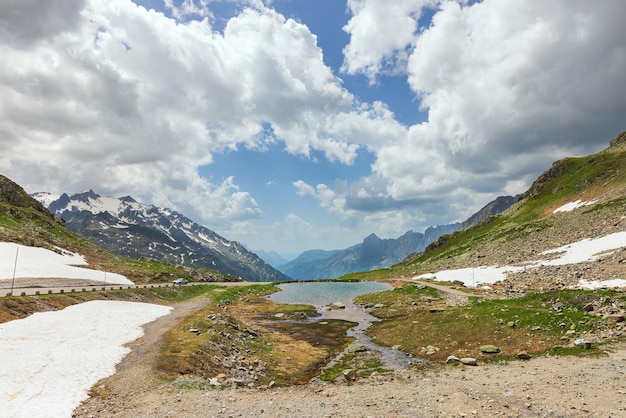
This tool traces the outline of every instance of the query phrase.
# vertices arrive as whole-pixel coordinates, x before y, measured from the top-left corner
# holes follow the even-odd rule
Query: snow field
[[[172,308],[153,304],[116,301],[92,301],[68,307],[60,311],[35,313],[27,318],[0,324],[0,409],[0,418],[46,418],[71,417],[73,411],[88,395],[88,390],[98,381],[113,374],[116,366],[131,350],[123,345],[135,340],[144,334],[141,326],[169,313]]]

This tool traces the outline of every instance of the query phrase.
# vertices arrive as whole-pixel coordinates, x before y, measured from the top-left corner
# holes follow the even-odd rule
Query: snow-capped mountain
[[[288,280],[289,277],[271,267],[255,254],[248,251],[240,243],[227,240],[209,229],[198,224],[179,213],[171,210],[137,202],[129,196],[119,198],[103,197],[91,190],[70,196],[65,193],[58,197],[44,192],[32,194],[56,216],[65,220],[69,229],[87,237],[103,248],[131,258],[146,257],[196,268],[207,268],[215,270],[251,281],[265,281]]]

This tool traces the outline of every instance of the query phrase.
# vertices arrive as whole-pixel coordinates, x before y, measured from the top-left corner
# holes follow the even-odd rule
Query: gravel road
[[[435,365],[419,370],[404,370],[349,382],[342,379],[332,383],[313,383],[301,386],[264,389],[232,388],[209,390],[175,389],[160,380],[154,369],[160,338],[173,323],[207,302],[197,299],[177,306],[171,314],[156,321],[147,328],[145,336],[130,345],[133,351],[117,368],[118,372],[94,386],[93,395],[75,410],[76,417],[280,417],[557,417],[626,417],[626,343],[618,345],[604,357],[596,358],[560,357],[542,357],[502,364],[481,364],[474,366]]]

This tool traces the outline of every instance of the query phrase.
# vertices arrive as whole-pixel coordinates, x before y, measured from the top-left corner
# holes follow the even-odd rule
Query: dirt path
[[[115,394],[108,399],[83,403],[76,416],[82,417],[155,417],[186,418],[197,417],[452,417],[626,417],[626,352],[623,345],[616,352],[602,358],[544,357],[502,365],[480,365],[476,367],[441,366],[422,371],[403,371],[388,375],[381,375],[349,383],[342,381],[337,383],[315,384],[265,390],[231,389],[204,391],[189,390],[173,391],[162,388],[150,388],[139,393]]]
[[[457,296],[470,297],[484,297],[484,295],[477,293],[478,294],[457,290],[444,285],[440,285],[430,282],[417,280],[407,279],[405,281],[418,284],[436,289],[443,292]]]
[[[95,394],[75,410],[75,417],[167,417],[171,418],[212,417],[402,417],[410,416],[417,417],[626,417],[626,344],[617,345],[611,353],[602,358],[542,357],[502,364],[480,364],[476,366],[433,365],[424,369],[398,371],[350,382],[340,379],[333,383],[319,383],[266,390],[234,388],[207,391],[174,389],[163,384],[154,369],[164,333],[182,319],[207,305],[209,300],[202,297],[176,305],[171,314],[148,325],[144,336],[130,345],[132,351],[118,366],[116,374],[98,383],[93,390]]]
[[[75,412],[76,416],[82,416],[82,411],[108,411],[110,407],[117,410],[118,406],[130,402],[138,396],[142,396],[146,392],[157,390],[161,382],[156,372],[155,366],[163,341],[163,337],[166,332],[186,317],[210,304],[210,299],[205,296],[200,296],[193,299],[175,304],[171,313],[165,316],[161,317],[145,326],[145,332],[142,337],[127,345],[132,351],[117,365],[115,374],[97,383],[92,389],[94,395],[82,404]],[[109,412],[106,414],[97,416],[108,416]],[[94,416],[90,413],[84,416]]]

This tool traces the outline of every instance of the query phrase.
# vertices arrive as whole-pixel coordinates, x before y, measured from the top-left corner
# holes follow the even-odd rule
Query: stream
[[[376,344],[365,332],[372,323],[380,320],[354,304],[353,299],[358,295],[393,289],[390,285],[377,282],[305,282],[301,283],[289,283],[278,285],[282,290],[269,296],[268,299],[274,302],[279,303],[306,304],[315,306],[321,316],[314,320],[323,321],[329,319],[339,319],[358,323],[355,327],[348,330],[347,335],[355,338],[354,343],[359,344],[368,350],[378,353],[381,361],[385,364],[385,368],[397,370],[405,369],[418,361],[399,350]],[[340,302],[345,305],[345,309],[326,309],[327,306],[336,302]],[[326,366],[331,367],[347,353],[347,348]]]

